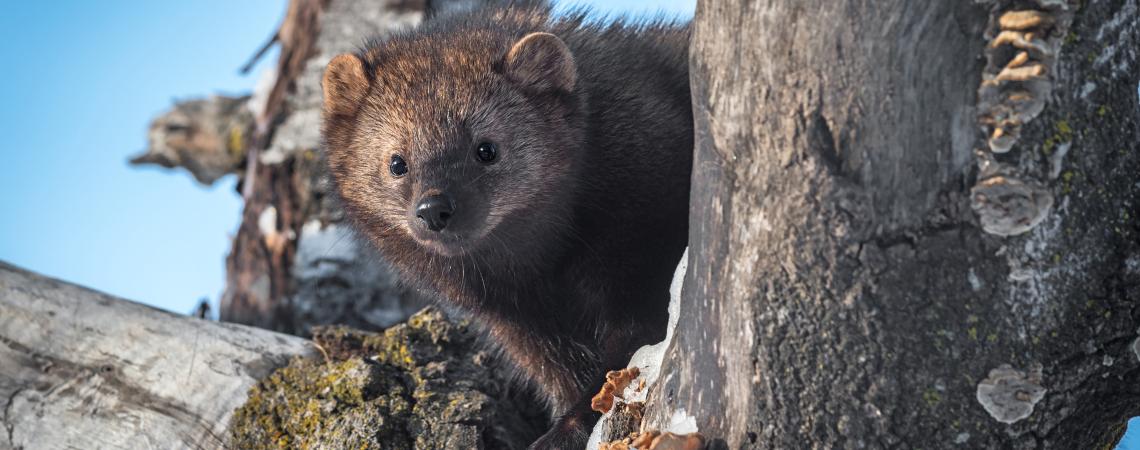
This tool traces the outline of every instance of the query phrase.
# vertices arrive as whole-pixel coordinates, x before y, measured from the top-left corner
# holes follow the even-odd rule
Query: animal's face
[[[432,252],[449,256],[461,255],[488,245],[503,249],[558,225],[580,150],[571,91],[574,82],[572,58],[562,42],[552,35],[537,33],[495,52],[493,40],[453,43],[451,47],[404,41],[369,55],[377,64],[369,69],[356,55],[342,55],[331,62],[325,76],[325,133],[330,167],[347,207],[370,237],[379,242],[398,234],[410,238]]]

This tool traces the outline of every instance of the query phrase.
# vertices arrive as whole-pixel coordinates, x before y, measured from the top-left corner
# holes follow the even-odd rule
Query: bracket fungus
[[[1057,12],[1032,10],[1014,10],[1010,11],[996,11],[991,15],[990,28],[986,36],[989,41],[985,51],[987,65],[983,72],[983,80],[978,93],[981,124],[989,134],[988,146],[993,153],[1007,153],[1020,136],[1021,126],[1037,117],[1041,113],[1052,90],[1051,76],[1061,45],[1061,35],[1058,25],[1066,25],[1067,21],[1057,22]]]
[[[987,62],[978,91],[979,124],[986,135],[986,150],[978,150],[978,163],[983,173],[971,191],[972,205],[985,232],[1001,236],[1010,236],[1025,233],[1042,221],[1053,204],[1052,194],[1042,183],[1012,176],[1018,169],[996,161],[991,155],[1009,153],[1020,138],[1022,127],[1042,113],[1053,88],[1052,78],[1064,36],[1072,17],[1068,2],[1037,0],[1034,5],[1040,9],[1001,9],[1010,5],[1006,2],[995,2],[985,36],[988,41],[984,51]]]
[[[1052,206],[1053,198],[1050,192],[1044,187],[1034,182],[1027,182],[1008,176],[998,175],[981,180],[971,190],[971,206],[978,216],[982,227],[988,233],[1000,236],[1010,236],[1024,233],[1033,228],[1043,220]]]
[[[1034,407],[1044,396],[1047,391],[1042,385],[1042,374],[1040,365],[1036,365],[1027,372],[1016,370],[1006,363],[990,371],[988,377],[980,382],[977,386],[976,396],[977,400],[993,418],[1003,423],[1012,424],[1029,416],[1032,412]]]

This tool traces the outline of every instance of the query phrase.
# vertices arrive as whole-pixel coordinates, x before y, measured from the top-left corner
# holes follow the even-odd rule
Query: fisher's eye
[[[401,177],[407,173],[408,169],[407,164],[401,156],[397,155],[393,155],[389,166],[390,172],[394,177]]]
[[[487,142],[481,142],[476,149],[476,156],[479,161],[485,163],[489,163],[494,162],[497,157],[497,148],[493,143]]]

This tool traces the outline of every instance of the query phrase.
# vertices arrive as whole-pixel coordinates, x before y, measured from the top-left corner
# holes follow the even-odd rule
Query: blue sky
[[[3,163],[0,167],[0,259],[36,271],[179,312],[189,312],[199,297],[217,298],[221,291],[229,234],[235,230],[241,206],[230,178],[209,189],[199,188],[188,175],[127,166],[127,157],[144,149],[148,120],[171,105],[171,99],[248,90],[255,79],[238,76],[237,70],[274,28],[285,8],[282,0],[198,0],[191,2],[118,1],[0,2],[0,61],[5,61],[0,80],[0,143]]]
[[[190,312],[200,297],[216,302],[224,285],[224,259],[242,207],[231,176],[210,188],[200,187],[185,173],[127,166],[126,159],[146,147],[145,134],[150,119],[170,106],[173,98],[201,97],[214,93],[244,93],[252,88],[258,71],[276,58],[275,52],[267,55],[251,77],[241,77],[236,71],[270,34],[284,13],[285,0],[105,1],[58,1],[50,2],[0,1],[0,59],[6,67],[0,73],[0,228],[0,259],[38,272],[180,313]],[[578,2],[601,12],[641,14],[662,11],[689,17],[696,0],[668,0],[663,2],[594,0]],[[1119,449],[1140,450],[1140,436],[1129,436]],[[1140,428],[1140,421],[1133,419],[1131,429]]]
[[[1140,450],[1140,417],[1130,419],[1127,429],[1126,434],[1118,445],[1116,450]]]

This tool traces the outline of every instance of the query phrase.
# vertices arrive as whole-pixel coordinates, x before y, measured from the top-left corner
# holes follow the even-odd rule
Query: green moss
[[[407,442],[409,438],[400,423],[407,420],[411,412],[406,390],[395,373],[361,359],[339,361],[328,364],[314,360],[297,358],[252,389],[248,402],[235,412],[230,428],[236,447],[253,449],[334,447],[339,448],[411,448],[407,446],[382,444],[378,437],[389,443]]]
[[[506,398],[503,377],[480,356],[473,332],[465,323],[451,323],[437,310],[429,308],[413,316],[408,322],[381,333],[369,333],[337,326],[314,330],[314,342],[326,354],[318,358],[297,358],[253,387],[245,404],[235,412],[230,426],[232,447],[245,449],[344,448],[366,449],[459,448],[473,448],[491,443],[493,447],[516,447],[530,440],[543,424],[527,418],[542,417]],[[530,432],[513,435],[498,435],[495,426],[503,422],[516,423],[515,428]]]

